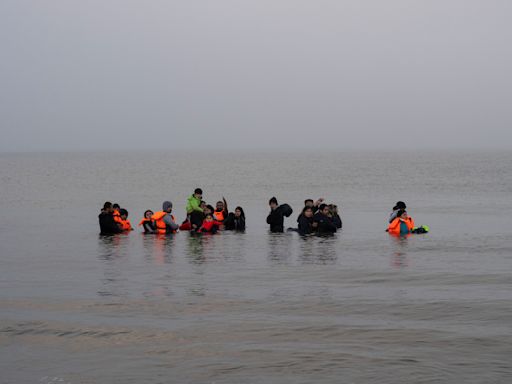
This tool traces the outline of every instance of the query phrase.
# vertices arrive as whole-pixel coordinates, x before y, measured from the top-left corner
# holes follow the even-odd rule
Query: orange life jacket
[[[216,220],[220,222],[224,221],[225,217],[224,214],[224,210],[220,211],[215,211],[213,212],[213,216],[215,219]]]
[[[389,224],[388,229],[388,233],[392,235],[400,235],[401,220],[397,217]],[[408,218],[404,221],[408,228],[409,232],[414,228],[414,222],[412,218],[410,217],[406,217]]]
[[[143,218],[138,224],[138,226],[142,226],[143,224],[147,222],[151,222],[152,220],[147,218]]]
[[[122,230],[125,231],[129,231],[133,229],[129,220],[128,219],[124,220],[121,219],[121,222],[120,222]]]
[[[162,211],[158,211],[151,216],[151,220],[155,221],[156,228],[156,232],[160,234],[165,234],[166,232],[166,225],[163,219],[167,212]],[[173,215],[171,215],[172,220],[175,221],[175,219]],[[175,232],[174,230],[173,233]]]
[[[114,221],[116,221],[116,223],[122,224],[122,220],[123,221],[120,216],[119,210],[114,210],[113,215]]]

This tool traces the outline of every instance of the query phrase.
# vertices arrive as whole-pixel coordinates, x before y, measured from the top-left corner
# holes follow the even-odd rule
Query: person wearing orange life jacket
[[[173,215],[171,215],[172,209],[172,203],[168,201],[164,201],[162,207],[162,211],[156,212],[151,216],[151,220],[155,221],[156,233],[162,234],[169,233],[175,233],[179,229],[179,225],[177,224]]]
[[[133,230],[133,229],[129,220],[127,219],[128,215],[128,211],[126,209],[122,209],[122,207],[119,211],[120,215],[121,223],[120,221],[121,227],[121,229],[124,231],[129,231]]]
[[[155,223],[151,218],[154,213],[154,212],[150,210],[146,210],[144,213],[144,218],[139,222],[138,226],[143,226],[145,234],[146,233],[155,233],[156,229]]]
[[[228,212],[227,203],[224,197],[223,196],[223,201],[219,201],[216,203],[216,207],[213,213],[213,216],[216,221],[220,222],[224,222],[228,215]]]
[[[397,236],[403,236],[411,233],[414,227],[414,222],[412,218],[408,216],[407,211],[401,209],[397,211],[396,218],[389,224],[388,229],[389,234]]]
[[[113,217],[115,222],[122,226],[122,221],[120,213],[120,208],[119,204],[115,203],[112,205],[113,211]]]
[[[118,223],[114,221],[113,215],[113,211],[112,202],[105,202],[102,210],[98,217],[99,219],[100,231],[100,235],[111,235],[116,234],[122,232],[122,231]]]

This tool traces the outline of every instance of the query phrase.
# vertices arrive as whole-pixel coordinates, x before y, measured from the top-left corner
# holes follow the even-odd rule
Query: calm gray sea
[[[175,153],[158,153],[94,153],[0,154],[0,383],[480,383],[512,383],[512,152],[332,153]],[[183,221],[185,202],[195,187],[203,188],[205,201],[213,204],[224,195],[231,209],[241,204],[247,215],[247,232],[197,236],[182,232],[168,237],[144,236],[138,228],[130,234],[100,238],[97,215],[104,201],[109,200],[127,208],[134,226],[146,209],[160,210],[163,200],[172,200],[176,217]],[[330,238],[301,238],[295,233],[269,234],[265,222],[269,198],[275,195],[281,203],[289,203],[296,211],[284,224],[293,226],[304,199],[321,197],[340,206],[344,230]],[[404,200],[417,224],[428,224],[432,232],[403,239],[390,238],[385,231],[390,210],[397,200]]]

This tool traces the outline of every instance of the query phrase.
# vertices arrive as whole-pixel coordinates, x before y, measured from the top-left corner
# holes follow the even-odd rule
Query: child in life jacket
[[[197,230],[197,232],[202,232],[215,233],[218,231],[219,227],[222,223],[213,219],[213,215],[209,213],[210,214],[207,214],[201,225]]]
[[[115,203],[112,205],[113,211],[113,216],[116,223],[121,227],[122,225],[122,221],[120,213],[120,208],[119,204]]]
[[[414,228],[414,222],[412,218],[408,216],[407,211],[401,209],[397,211],[396,218],[389,224],[388,229],[389,234],[397,236],[401,236],[406,235],[411,233]]]
[[[154,212],[150,210],[146,210],[144,213],[144,218],[139,222],[138,226],[143,226],[145,234],[146,233],[155,233],[156,231],[156,227],[155,223],[151,218],[154,213]]]
[[[124,231],[129,231],[133,230],[133,229],[129,220],[127,219],[128,215],[128,211],[125,209],[120,209],[119,211],[120,215],[120,219],[121,219],[120,223],[121,225],[121,229]]]

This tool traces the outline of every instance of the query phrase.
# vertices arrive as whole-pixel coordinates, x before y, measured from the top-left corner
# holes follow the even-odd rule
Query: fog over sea
[[[469,151],[377,152],[181,152],[0,153],[0,383],[337,383],[512,383],[512,152]],[[242,205],[247,217],[247,232],[194,236],[184,232],[164,237],[142,234],[140,227],[129,233],[111,237],[99,237],[98,214],[105,201],[117,202],[127,210],[134,228],[146,209],[160,210],[163,200],[172,200],[177,221],[185,219],[185,201],[196,187],[202,187],[204,200],[213,205],[225,195],[230,210]],[[331,237],[299,237],[297,233],[270,234],[265,221],[270,196],[293,206],[294,212],[284,226],[293,228],[305,198],[322,198],[339,205],[344,229]],[[396,200],[404,200],[417,225],[429,225],[431,233],[401,239],[391,238],[385,231],[389,214]]]

